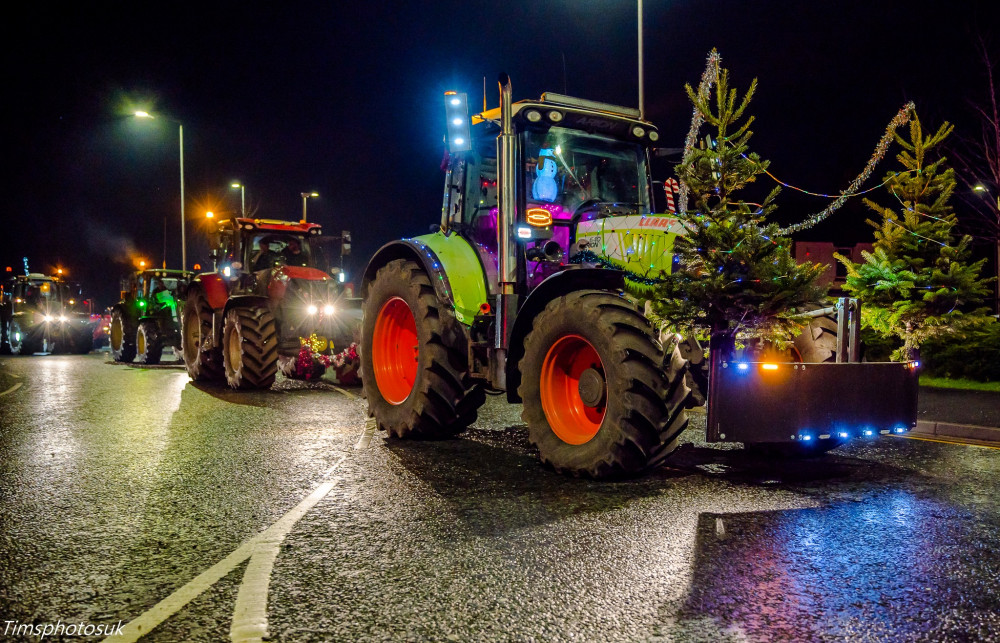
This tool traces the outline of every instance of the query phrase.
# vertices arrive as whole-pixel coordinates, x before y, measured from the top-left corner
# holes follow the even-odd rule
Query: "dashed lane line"
[[[267,633],[266,601],[271,572],[281,543],[296,522],[326,496],[341,479],[333,478],[324,481],[295,507],[262,532],[246,541],[225,558],[124,626],[119,635],[104,639],[107,643],[134,642],[173,615],[245,561],[251,559],[238,592],[230,634],[232,641],[241,643],[261,640]],[[324,478],[328,478],[344,460],[343,456],[328,471]]]
[[[23,384],[19,382],[14,385],[8,389],[0,393],[0,397],[10,394],[21,388]]]

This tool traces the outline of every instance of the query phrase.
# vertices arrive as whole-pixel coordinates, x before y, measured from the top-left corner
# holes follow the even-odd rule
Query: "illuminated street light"
[[[313,197],[317,197],[320,195],[316,192],[302,192],[301,195],[303,202],[303,206],[302,221],[304,224],[307,220],[307,202],[308,198]]]
[[[184,155],[183,132],[183,125],[178,121],[171,119],[166,119],[178,124],[179,130],[179,165],[180,169],[181,227],[182,257],[182,269],[187,269],[186,258],[185,212],[184,193]],[[144,111],[135,111],[134,116],[138,118],[149,119],[153,119],[154,116]]]
[[[206,214],[206,218],[210,219],[214,218],[214,212],[211,211],[207,211]]]
[[[240,189],[241,193],[241,215],[246,217],[245,202],[245,185],[237,182],[231,183],[231,188]]]

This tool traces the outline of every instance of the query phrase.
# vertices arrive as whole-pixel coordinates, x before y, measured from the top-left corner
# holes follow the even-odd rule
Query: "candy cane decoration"
[[[676,209],[674,197],[674,193],[680,193],[680,185],[678,180],[674,178],[664,180],[663,185],[666,196],[667,206],[668,211],[673,214],[676,214]]]

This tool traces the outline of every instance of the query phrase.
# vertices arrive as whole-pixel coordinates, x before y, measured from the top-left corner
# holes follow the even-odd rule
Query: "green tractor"
[[[509,402],[523,404],[522,416],[542,461],[560,472],[597,478],[632,476],[659,466],[676,447],[687,420],[690,389],[685,381],[689,364],[674,342],[662,342],[637,300],[627,294],[625,285],[671,271],[673,240],[684,231],[673,217],[653,214],[649,158],[660,134],[637,110],[550,93],[537,100],[512,102],[509,78],[500,75],[500,107],[469,118],[465,94],[445,94],[448,152],[442,217],[436,232],[383,245],[369,262],[362,280],[363,309],[361,373],[370,412],[390,437],[439,438],[457,435],[475,421],[487,393],[505,392]],[[766,364],[731,361],[716,382],[709,408],[708,440],[766,444],[832,444],[843,437],[904,431],[916,424],[916,375],[911,365],[825,364]],[[874,381],[884,390],[877,397],[861,387]],[[808,405],[798,402],[806,389],[817,395]],[[851,388],[854,392],[839,400],[837,392]]]
[[[160,363],[164,348],[170,347],[177,351],[180,347],[180,323],[179,310],[183,303],[187,287],[193,275],[189,270],[145,269],[130,273],[121,279],[121,300],[112,307],[109,334],[109,344],[112,357],[115,362],[132,362],[137,358],[140,363],[152,365]]]

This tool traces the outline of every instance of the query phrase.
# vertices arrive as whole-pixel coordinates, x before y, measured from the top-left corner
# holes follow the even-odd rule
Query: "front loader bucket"
[[[918,380],[917,363],[773,363],[725,361],[712,376],[713,404],[708,411],[707,441],[759,443],[841,441],[858,437],[904,433],[916,426]]]

